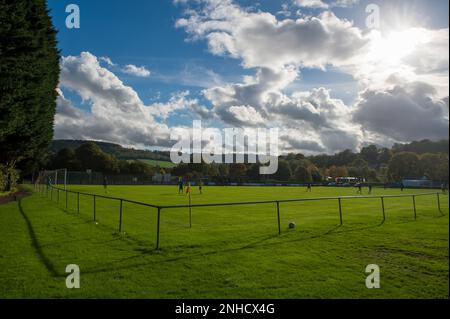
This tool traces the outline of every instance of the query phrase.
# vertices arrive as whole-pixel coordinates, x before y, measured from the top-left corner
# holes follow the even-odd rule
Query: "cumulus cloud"
[[[434,30],[422,28],[411,28],[400,31],[391,31],[387,35],[375,30],[366,36],[369,40],[368,44],[365,48],[365,52],[353,59],[352,63],[340,66],[341,70],[352,75],[364,86],[380,89],[386,88],[391,85],[390,80],[393,76],[399,79],[407,79],[407,81],[413,81],[426,82],[439,89],[440,95],[447,94],[448,90],[449,46],[449,33],[448,29],[440,29]]]
[[[362,31],[347,20],[339,18],[329,10],[333,7],[347,7],[359,2],[351,0],[296,0],[297,6],[323,8],[317,16],[302,15],[299,19],[279,18],[267,12],[244,9],[230,0],[196,0],[196,10],[187,10],[186,16],[177,21],[176,26],[185,29],[191,41],[205,40],[211,54],[231,57],[241,60],[243,68],[255,69],[255,76],[246,76],[241,83],[231,83],[213,86],[203,91],[204,97],[212,103],[214,115],[226,123],[238,126],[266,125],[283,127],[283,141],[286,148],[301,148],[311,151],[325,150],[329,152],[338,151],[346,148],[354,150],[368,141],[376,141],[385,146],[397,141],[409,141],[415,138],[439,138],[447,136],[443,132],[448,129],[448,101],[445,105],[448,88],[448,29],[436,30],[413,28],[383,34],[379,31]],[[319,68],[326,71],[330,67],[353,76],[361,88],[359,100],[353,105],[345,105],[341,100],[332,98],[328,89],[318,88],[305,92],[286,93],[286,87],[298,80],[303,68]],[[395,129],[390,125],[402,121],[402,112],[409,112],[412,124],[414,115],[422,119],[418,130],[410,129],[416,125],[397,124]],[[412,89],[408,82],[427,82],[431,91],[426,94],[416,88]],[[282,16],[289,16],[284,5]],[[382,129],[387,124],[389,129]]]
[[[360,30],[349,21],[337,18],[332,12],[328,11],[322,13],[316,17],[307,16],[296,20],[290,19],[279,20],[269,12],[250,12],[243,9],[229,0],[222,1],[210,0],[205,2],[202,10],[190,10],[187,17],[177,20],[176,26],[185,29],[192,39],[203,39],[207,41],[210,52],[216,55],[222,55],[242,59],[243,65],[248,68],[257,67],[265,67],[275,69],[279,69],[289,65],[313,67],[324,67],[328,64],[338,65],[346,63],[368,44]]]
[[[125,85],[115,74],[101,66],[97,57],[88,52],[83,52],[78,56],[71,56],[63,57],[61,61],[60,87],[77,93],[85,103],[91,104],[90,111],[83,111],[73,106],[71,102],[64,97],[61,90],[57,101],[58,111],[55,120],[55,138],[72,138],[102,140],[119,143],[124,145],[159,146],[170,146],[170,128],[165,124],[157,121],[155,117],[166,119],[172,112],[195,105],[199,108],[196,101],[188,99],[187,93],[176,94],[166,103],[158,103],[150,105],[145,105],[134,90],[130,87]]]
[[[213,110],[217,117],[224,122],[233,126],[244,127],[257,126],[280,127],[282,136],[285,135],[286,148],[301,150],[307,152],[322,150],[335,149],[340,136],[346,147],[355,150],[359,144],[360,134],[358,133],[359,127],[349,121],[350,115],[350,108],[339,99],[332,98],[328,89],[319,88],[304,92],[295,92],[289,95],[283,93],[284,88],[296,77],[296,69],[277,72],[266,68],[261,68],[254,77],[246,77],[244,83],[215,87],[203,91],[204,95],[213,105]],[[297,138],[301,141],[314,141],[314,143],[294,143],[293,138]],[[338,136],[334,141],[333,136]]]
[[[410,81],[422,81],[438,87],[441,94],[448,90],[448,79],[449,33],[448,29],[428,29],[421,27],[408,28],[401,30],[391,30],[387,32],[376,30],[361,30],[350,21],[338,17],[330,10],[321,11],[317,16],[305,15],[297,19],[286,18],[281,19],[268,12],[259,11],[255,12],[241,7],[230,0],[197,0],[201,5],[194,10],[188,10],[185,17],[177,20],[176,26],[185,29],[191,40],[205,40],[211,53],[217,55],[226,56],[241,60],[244,68],[268,68],[279,70],[291,66],[298,68],[320,68],[324,70],[333,67],[352,76],[364,86],[380,88],[387,86],[386,80],[393,74],[398,74]],[[305,4],[324,4],[331,7],[353,5],[357,1],[347,0],[326,1],[312,0],[301,0]]]
[[[246,76],[241,83],[235,83],[213,86],[203,91],[205,98],[211,102],[215,116],[227,124],[240,127],[257,126],[277,126],[281,128],[285,148],[311,152],[336,149],[339,136],[347,148],[357,149],[360,137],[357,125],[349,123],[350,109],[341,100],[331,98],[329,90],[320,87],[307,92],[295,92],[289,95],[285,93],[287,87],[298,79],[302,67],[324,68],[328,65],[347,65],[357,56],[364,53],[369,40],[351,22],[337,18],[332,12],[326,11],[315,17],[303,17],[297,20],[289,19],[279,20],[268,12],[251,12],[242,8],[231,1],[208,0],[199,2],[203,4],[202,10],[189,10],[186,18],[179,19],[176,25],[185,29],[192,40],[205,39],[212,54],[229,56],[241,60],[244,67],[256,69],[254,76]],[[300,142],[294,143],[295,137]]]
[[[280,145],[283,150],[293,150],[306,153],[335,152],[345,149],[355,150],[369,142],[386,145],[398,142],[427,138],[433,139],[448,138],[448,29],[434,30],[415,28],[383,34],[379,31],[362,31],[347,20],[339,18],[330,10],[334,7],[352,6],[357,0],[296,0],[298,6],[319,8],[317,16],[302,15],[299,19],[289,18],[288,7],[283,5],[283,19],[270,13],[243,8],[230,0],[174,0],[178,4],[188,6],[185,16],[177,20],[176,26],[185,30],[189,41],[205,41],[211,54],[239,59],[243,68],[254,70],[253,75],[244,76],[241,81],[227,83],[212,70],[191,72],[181,77],[191,82],[200,76],[189,77],[191,73],[205,74],[197,86],[206,88],[201,92],[209,104],[207,108],[187,92],[174,92],[167,101],[145,105],[134,90],[125,84],[111,71],[99,65],[99,60],[111,67],[116,65],[107,57],[97,58],[86,51],[77,56],[64,57],[61,62],[61,88],[74,91],[92,108],[88,111],[80,110],[60,92],[55,130],[57,137],[88,138],[112,141],[128,145],[169,145],[169,128],[164,122],[172,116],[189,109],[188,116],[215,121],[214,124],[245,128],[257,126],[280,127]],[[319,68],[325,71],[331,68],[352,75],[361,89],[355,103],[347,105],[341,100],[333,97],[329,89],[320,86],[309,90],[292,91],[293,85],[298,84],[304,68]],[[129,64],[116,70],[140,76],[150,76],[148,69]]]
[[[299,7],[316,8],[327,8],[329,7],[328,4],[327,4],[320,0],[297,0],[293,2]]]
[[[144,67],[143,66],[139,67],[131,64],[127,64],[122,70],[122,72],[139,77],[149,77],[151,73],[151,72]]]
[[[437,97],[436,90],[431,86],[425,83],[419,82],[415,82],[402,85],[397,85],[391,89],[385,90],[367,90],[360,95],[359,100],[354,111],[353,119],[362,125],[363,130],[386,136],[402,142],[427,138],[430,139],[439,139],[448,138],[449,120],[449,110],[448,97],[443,99]]]
[[[317,153],[324,152],[327,150],[321,145],[317,142],[313,140],[308,140],[302,139],[298,137],[289,135],[283,135],[282,137],[281,135],[281,140],[287,142],[287,145],[284,146],[286,150],[293,151],[297,151]]]
[[[434,30],[434,31],[423,29],[416,29],[418,33],[421,32],[421,40],[410,53],[406,55],[403,61],[414,68],[414,70],[418,73],[446,72],[449,67],[449,34],[448,29]]]
[[[57,88],[56,90],[58,94],[57,99],[57,108],[56,112],[59,116],[63,116],[75,119],[77,119],[81,118],[83,114],[82,111],[75,107],[73,105],[71,101],[65,98],[64,94],[61,90],[61,89]]]
[[[156,103],[152,104],[149,108],[149,113],[159,118],[164,120],[166,119],[175,112],[184,109],[189,108],[205,119],[211,118],[211,115],[208,109],[201,105],[197,99],[189,99],[188,97],[190,93],[189,91],[179,92],[173,94],[167,103]]]

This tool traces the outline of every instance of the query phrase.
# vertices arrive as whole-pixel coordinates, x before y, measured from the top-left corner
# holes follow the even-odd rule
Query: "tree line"
[[[434,181],[448,181],[448,172],[449,158],[447,153],[432,153],[418,154],[411,152],[388,153],[384,150],[379,150],[379,155],[384,158],[382,163],[373,164],[365,159],[363,150],[359,153],[353,153],[348,150],[331,156],[327,155],[320,156],[320,161],[316,156],[306,157],[301,154],[290,154],[279,158],[277,173],[270,175],[259,175],[259,164],[180,164],[171,170],[175,176],[183,176],[189,179],[197,179],[205,177],[218,181],[234,181],[238,182],[249,181],[260,181],[269,180],[289,182],[289,181],[307,183],[321,182],[339,177],[354,177],[377,183],[398,182],[406,178],[420,179],[424,177]],[[325,156],[329,157],[326,165],[321,162]]]
[[[448,169],[449,159],[448,152],[428,153],[419,154],[413,152],[397,151],[396,146],[391,149],[378,147],[374,145],[365,146],[357,153],[347,150],[331,155],[321,155],[309,156],[291,153],[279,157],[277,173],[270,175],[259,175],[260,164],[255,163],[211,164],[202,163],[180,164],[173,168],[165,168],[153,167],[141,161],[129,161],[117,159],[114,155],[106,153],[94,142],[87,142],[75,149],[62,149],[51,158],[47,168],[66,168],[70,170],[84,170],[89,169],[110,174],[137,174],[147,176],[152,176],[157,173],[170,173],[175,176],[183,177],[189,180],[195,180],[206,178],[219,183],[224,182],[267,181],[273,180],[287,182],[318,183],[331,178],[332,180],[338,177],[353,177],[364,179],[369,182],[396,182],[406,178],[420,178],[425,177],[434,181],[448,181]]]
[[[66,168],[73,171],[83,171],[88,169],[109,174],[133,174],[146,176],[150,177],[159,171],[158,170],[141,161],[118,160],[114,155],[104,152],[96,142],[86,142],[75,149],[69,148],[63,148],[51,158],[47,165],[47,169],[53,169]]]

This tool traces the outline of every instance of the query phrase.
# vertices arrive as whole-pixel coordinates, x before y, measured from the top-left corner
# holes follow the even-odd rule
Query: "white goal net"
[[[65,189],[67,188],[67,169],[62,169],[50,170],[42,171],[40,172],[38,177],[35,183],[37,185],[51,185]]]

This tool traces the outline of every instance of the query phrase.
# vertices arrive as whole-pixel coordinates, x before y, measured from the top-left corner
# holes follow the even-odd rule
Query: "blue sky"
[[[175,22],[182,15],[183,7],[174,5],[171,1],[158,0],[154,1],[135,0],[131,1],[112,0],[107,3],[101,0],[73,1],[49,1],[48,3],[51,10],[55,26],[59,31],[58,36],[59,46],[62,55],[78,55],[83,51],[88,51],[98,56],[109,56],[114,63],[144,66],[152,71],[153,76],[145,80],[124,76],[120,77],[124,82],[133,86],[140,94],[143,101],[151,101],[159,91],[162,99],[168,98],[173,91],[189,89],[198,92],[200,83],[193,86],[180,83],[179,73],[191,72],[195,75],[201,75],[210,69],[225,79],[237,79],[241,74],[245,74],[239,66],[239,61],[214,56],[207,52],[206,44],[202,42],[186,42],[186,33],[181,29],[175,28]],[[66,15],[65,8],[69,3],[75,3],[79,5],[81,13],[81,29],[66,29],[65,24]]]
[[[233,56],[230,52],[219,54],[212,51],[208,34],[203,34],[194,39],[187,26],[176,27],[177,20],[194,15],[188,9],[202,14],[203,23],[214,20],[213,14],[202,11],[208,1],[180,3],[176,4],[169,0],[146,1],[142,0],[125,1],[115,0],[108,1],[94,0],[47,0],[54,24],[58,31],[58,45],[63,57],[71,56],[78,57],[83,52],[88,52],[97,58],[108,57],[115,65],[109,65],[99,60],[101,66],[110,71],[128,87],[135,91],[144,105],[150,107],[155,103],[167,103],[174,94],[190,91],[186,99],[196,100],[198,104],[219,114],[221,105],[206,97],[204,90],[242,84],[244,76],[256,77],[258,71],[267,67],[277,72],[294,63],[298,69],[296,77],[278,90],[293,100],[296,92],[306,92],[321,88],[329,90],[330,98],[339,100],[350,109],[357,102],[361,92],[367,89],[380,90],[379,83],[368,85],[366,79],[362,80],[354,67],[335,62],[331,56],[323,68],[302,60],[287,63],[278,69],[265,61],[261,64],[244,65],[250,60],[244,53]],[[299,4],[300,0],[263,0],[257,1],[243,0],[230,3],[241,9],[256,14],[269,13],[279,22],[289,19],[295,20],[304,17],[317,17],[326,11],[336,16],[339,21],[350,20],[363,34],[367,33],[365,7],[370,3],[377,3],[389,23],[399,20],[408,22],[404,29],[419,27],[430,31],[448,30],[448,1],[441,0],[369,1],[362,0],[351,6],[343,7],[323,1],[328,7],[320,8]],[[61,84],[61,90],[72,107],[90,112],[96,98],[81,96],[79,87]],[[374,128],[375,132],[368,137],[358,131],[358,145],[367,141],[385,144],[417,137],[402,133],[384,137]],[[192,111],[187,108],[182,108],[159,121],[170,127],[181,125],[189,126]],[[81,29],[68,29],[65,25],[66,16],[65,7],[71,3],[78,4],[81,12]],[[123,72],[125,65],[141,66],[150,71],[150,76],[141,77]],[[333,151],[335,147],[331,147],[318,135],[305,137],[306,141],[318,140],[316,150]],[[123,140],[111,137],[110,141],[150,148],[154,142],[145,143],[141,141]],[[263,114],[267,107],[241,101],[243,107],[250,107]],[[220,127],[227,125],[221,118],[208,122]],[[70,137],[70,133],[66,131],[59,137]],[[442,78],[442,71],[432,79]],[[431,133],[428,137],[437,138],[437,134]],[[192,27],[200,30],[201,24]],[[85,137],[102,139],[93,135]],[[230,37],[238,38],[237,32]],[[448,114],[444,106],[444,117]],[[73,134],[76,139],[81,134]],[[281,45],[274,41],[273,46]],[[351,147],[358,147],[354,142]],[[355,128],[344,128],[351,131]],[[439,98],[446,98],[440,94]]]

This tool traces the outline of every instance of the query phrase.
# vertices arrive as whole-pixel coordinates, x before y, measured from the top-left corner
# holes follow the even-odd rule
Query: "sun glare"
[[[423,35],[420,31],[420,29],[406,29],[408,30],[397,31],[393,31],[387,34],[379,36],[372,44],[370,52],[370,60],[392,64],[400,63],[402,59],[413,53],[414,51],[420,43]]]

